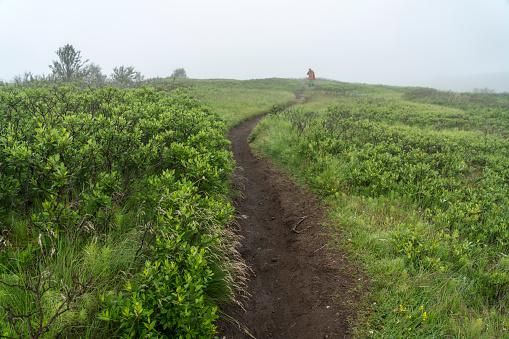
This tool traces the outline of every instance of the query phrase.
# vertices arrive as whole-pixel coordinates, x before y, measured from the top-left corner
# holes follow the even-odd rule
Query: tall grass
[[[99,295],[113,291],[118,286],[130,279],[143,263],[146,258],[145,254],[137,252],[142,248],[143,228],[140,219],[136,217],[136,212],[131,211],[126,215],[117,215],[117,219],[108,235],[97,233],[79,241],[63,237],[56,239],[51,246],[36,250],[32,243],[39,241],[31,235],[18,238],[15,245],[18,249],[11,250],[11,257],[1,263],[0,305],[8,308],[8,312],[15,315],[33,315],[28,319],[19,318],[25,324],[17,329],[23,333],[29,333],[28,324],[33,323],[32,334],[43,333],[48,337],[56,337],[64,333],[68,336],[100,338],[103,328],[96,320],[96,313],[100,311]],[[28,222],[21,220],[13,220],[12,228],[26,230]]]

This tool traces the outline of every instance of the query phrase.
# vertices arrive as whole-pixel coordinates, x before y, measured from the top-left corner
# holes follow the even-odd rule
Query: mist
[[[282,0],[237,1],[221,0],[215,2],[196,0],[177,3],[160,0],[138,1],[104,1],[92,0],[85,3],[60,0],[0,0],[0,78],[7,81],[27,71],[37,74],[50,74],[49,64],[57,58],[55,51],[64,44],[72,44],[87,59],[101,66],[104,73],[109,75],[116,66],[133,66],[147,78],[169,76],[175,68],[185,68],[190,78],[217,78],[248,79],[274,77],[293,78],[305,77],[308,68],[313,68],[319,77],[342,81],[374,84],[428,86],[449,90],[470,91],[475,88],[486,87],[501,91],[509,91],[509,0],[468,1],[452,0],[448,1],[432,0],[427,2],[403,0],[374,1],[318,0],[311,3]]]

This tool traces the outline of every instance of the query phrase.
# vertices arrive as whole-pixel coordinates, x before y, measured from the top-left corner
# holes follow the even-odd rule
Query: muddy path
[[[255,118],[240,125],[230,132],[229,137],[237,167],[237,175],[241,177],[244,186],[243,196],[235,203],[243,241],[239,250],[251,271],[247,285],[248,298],[244,300],[244,308],[230,306],[224,312],[238,321],[250,331],[252,337],[237,325],[222,322],[219,326],[219,338],[289,338],[293,339],[334,338],[352,338],[348,319],[354,319],[353,311],[345,306],[350,302],[355,302],[357,298],[353,292],[356,281],[352,276],[353,271],[344,260],[345,255],[337,251],[331,251],[327,245],[331,240],[330,235],[331,230],[322,225],[325,221],[325,209],[311,194],[295,186],[289,177],[278,171],[265,160],[254,156],[247,141],[248,136],[261,118]]]

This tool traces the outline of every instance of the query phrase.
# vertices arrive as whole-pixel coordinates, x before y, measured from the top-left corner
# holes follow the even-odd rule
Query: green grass
[[[293,93],[282,91],[275,92],[267,90],[224,89],[226,90],[217,89],[219,90],[210,91],[200,96],[200,100],[206,105],[210,107],[225,120],[228,121],[227,126],[230,128],[252,117],[264,114],[273,106],[281,104],[285,105],[291,103],[295,97]]]
[[[261,115],[266,113],[274,106],[282,106],[287,105],[294,101],[296,92],[302,89],[302,82],[298,80],[270,79],[263,79],[259,80],[249,80],[245,81],[233,80],[195,80],[191,83],[193,87],[190,93],[206,105],[212,108],[221,118],[225,120],[228,128],[230,128],[252,117]]]
[[[362,304],[355,306],[360,318],[353,324],[356,337],[395,338],[508,338],[509,240],[509,188],[508,95],[442,92],[430,89],[358,84],[320,80],[310,89],[303,80],[280,79],[234,80],[212,79],[158,79],[151,82],[160,91],[176,88],[201,101],[224,120],[228,129],[249,118],[276,111],[292,102],[297,105],[283,113],[269,114],[255,129],[250,137],[257,152],[266,155],[311,188],[329,206],[331,225],[338,230],[335,242],[350,252],[352,261],[369,280]],[[207,270],[214,273],[204,290],[204,306],[232,302],[244,278],[245,268],[234,247],[237,240],[227,225],[232,210],[224,198],[199,200],[183,186],[181,190],[167,187],[164,205],[159,194],[148,186],[139,198],[152,194],[158,209],[135,205],[116,210],[108,224],[108,234],[95,229],[92,223],[80,227],[66,239],[40,235],[29,220],[30,215],[42,212],[20,202],[18,208],[4,213],[0,225],[7,233],[1,245],[11,248],[1,253],[0,304],[15,305],[17,314],[37,313],[32,322],[40,321],[37,303],[42,302],[44,322],[58,311],[63,295],[93,279],[95,283],[83,292],[50,330],[53,337],[66,325],[73,325],[67,333],[76,337],[105,337],[107,331],[94,315],[101,310],[100,295],[114,295],[141,270],[149,243],[154,244],[155,231],[186,237],[193,232],[179,234],[173,225],[183,225],[193,231],[203,225],[213,237],[208,238]],[[48,289],[42,293],[29,291],[27,276],[45,277]],[[200,161],[183,163],[182,175],[194,167],[201,171]],[[163,259],[174,248],[162,242],[158,251]],[[130,303],[121,295],[110,306],[113,315],[120,303]],[[208,206],[215,217],[191,211]],[[42,274],[26,274],[26,267],[39,268]],[[41,247],[44,255],[36,257],[34,247]],[[163,279],[164,272],[155,270],[153,277]],[[215,189],[225,193],[226,180]],[[295,93],[303,91],[304,97],[295,102]],[[143,328],[137,316],[129,320]],[[201,182],[201,174],[187,182]],[[151,294],[152,290],[139,289],[141,294]],[[115,323],[124,324],[118,312]],[[201,261],[200,254],[191,257]]]
[[[229,129],[250,118],[264,114],[268,112],[274,107],[286,106],[294,101],[296,92],[303,90],[304,84],[303,80],[282,79],[272,78],[270,79],[240,80],[216,79],[181,79],[174,83],[169,79],[160,79],[154,84],[157,86],[175,86],[181,88],[192,97],[199,100],[203,103],[208,106],[225,121],[228,129]]]
[[[135,260],[137,251],[141,244],[141,235],[138,231],[138,218],[123,218],[121,223],[115,225],[116,232],[110,232],[107,236],[98,234],[85,243],[64,237],[45,243],[41,253],[35,250],[32,244],[41,240],[32,235],[16,238],[16,246],[20,248],[11,252],[15,256],[1,262],[0,305],[10,305],[10,311],[14,314],[32,314],[34,333],[38,332],[40,320],[43,326],[50,324],[47,336],[55,337],[63,330],[67,328],[67,335],[98,337],[102,329],[96,322],[96,313],[100,310],[99,295],[113,290],[128,279],[142,264],[145,256],[141,255]],[[16,233],[20,230],[26,230],[27,221],[15,220],[12,226]],[[17,330],[28,332],[27,322]],[[58,320],[51,322],[52,317],[60,313]],[[69,303],[63,298],[74,294]],[[40,301],[41,308],[37,307]]]
[[[505,179],[509,169],[506,159],[509,146],[499,134],[507,134],[502,120],[505,98],[498,96],[489,111],[485,110],[479,95],[465,104],[465,99],[449,103],[411,97],[405,93],[422,93],[412,88],[403,88],[335,83],[321,84],[306,91],[304,103],[276,116],[269,116],[256,127],[250,139],[257,152],[264,154],[302,180],[330,207],[331,222],[339,231],[337,242],[350,251],[352,259],[370,280],[368,293],[364,294],[364,303],[357,306],[360,316],[355,326],[356,337],[396,338],[500,338],[508,336],[507,294],[508,282],[507,270],[506,213],[496,206],[505,206],[507,197]],[[487,123],[498,128],[486,129]]]

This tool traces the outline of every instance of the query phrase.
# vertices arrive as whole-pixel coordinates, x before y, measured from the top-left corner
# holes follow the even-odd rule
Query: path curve
[[[242,177],[244,185],[243,197],[236,202],[236,211],[240,225],[240,234],[243,238],[239,251],[251,270],[247,287],[250,297],[244,301],[244,310],[233,306],[223,311],[248,328],[254,338],[287,338],[291,339],[336,338],[351,338],[348,320],[353,318],[352,310],[345,307],[346,300],[354,300],[355,282],[341,252],[330,253],[326,245],[330,240],[321,224],[325,221],[325,209],[310,193],[296,187],[288,177],[274,169],[268,162],[253,155],[247,139],[254,127],[262,118],[258,117],[245,122],[232,130],[229,135],[237,168],[237,175]],[[219,339],[252,338],[236,325],[223,323],[219,327]],[[307,229],[300,234],[291,230],[298,224],[297,231]]]

